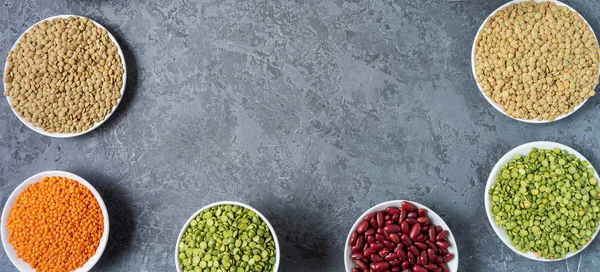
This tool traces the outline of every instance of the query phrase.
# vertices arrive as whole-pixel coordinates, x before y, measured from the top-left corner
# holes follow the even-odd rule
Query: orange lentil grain
[[[17,197],[8,217],[7,225],[9,242],[13,245],[17,255],[37,271],[54,272],[72,271],[82,266],[95,253],[104,230],[104,219],[99,204],[89,189],[77,181],[62,177],[45,177],[42,181],[30,185]]]

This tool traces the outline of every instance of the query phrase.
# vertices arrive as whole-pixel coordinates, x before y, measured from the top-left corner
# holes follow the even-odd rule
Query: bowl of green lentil
[[[280,249],[276,233],[266,217],[249,205],[233,201],[223,201],[210,204],[202,208],[187,220],[178,237],[175,249],[175,261],[178,272],[199,272],[222,271],[242,272],[247,271],[263,271],[267,272],[278,271],[280,260]]]
[[[600,228],[600,187],[598,187],[598,174],[582,154],[567,146],[552,142],[541,141],[524,144],[513,149],[504,155],[493,168],[488,179],[484,194],[485,207],[488,219],[494,231],[505,245],[521,256],[538,261],[553,261],[564,260],[577,254],[586,248],[596,236]]]

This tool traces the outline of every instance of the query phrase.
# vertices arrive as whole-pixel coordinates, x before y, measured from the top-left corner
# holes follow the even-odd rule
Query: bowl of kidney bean
[[[454,238],[449,228],[440,216],[427,207],[418,203],[404,200],[394,200],[379,204],[366,211],[355,223],[347,237],[345,249],[345,268],[347,272],[373,272],[378,271],[407,272],[446,272],[450,271],[454,272],[458,271],[458,249]]]

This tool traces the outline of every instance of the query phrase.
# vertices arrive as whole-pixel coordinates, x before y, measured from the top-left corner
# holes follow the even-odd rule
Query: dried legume
[[[105,116],[110,113],[120,97],[120,90],[122,86],[123,66],[115,44],[111,41],[106,30],[96,26],[87,18],[71,17],[48,20],[37,24],[18,41],[14,49],[10,51],[7,60],[8,66],[4,73],[5,95],[11,98],[10,106],[26,121],[49,132],[66,133],[74,133],[88,130],[95,123],[104,120]]]
[[[507,115],[523,119],[552,120],[571,111],[584,100],[594,95],[594,87],[598,82],[598,70],[600,61],[598,43],[586,22],[576,12],[550,2],[537,3],[531,1],[510,5],[491,16],[477,36],[475,52],[476,79],[484,94],[500,105]]]
[[[527,156],[516,155],[511,161],[499,170],[496,181],[488,192],[491,200],[491,211],[497,226],[505,229],[514,247],[521,252],[532,251],[539,257],[550,259],[561,259],[569,252],[575,252],[588,243],[596,231],[600,217],[600,188],[598,188],[594,169],[590,167],[588,162],[580,160],[576,156],[558,148],[551,150],[545,150],[533,148]]]
[[[14,248],[17,256],[38,271],[72,271],[80,267],[87,262],[90,257],[94,255],[104,231],[104,217],[97,201],[88,188],[76,181],[61,177],[46,177],[42,181],[29,185],[16,199],[14,205],[10,210],[7,223],[9,241]]]
[[[213,207],[202,212],[191,221],[178,245],[178,258],[181,269],[186,272],[201,272],[224,271],[233,272],[256,271],[273,271],[276,258],[276,251],[275,244],[268,225],[261,219],[259,215],[248,209],[235,205],[223,205]]]

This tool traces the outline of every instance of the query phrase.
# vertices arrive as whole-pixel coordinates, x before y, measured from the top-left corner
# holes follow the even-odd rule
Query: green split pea
[[[560,149],[546,150],[533,148],[527,156],[516,155],[512,160],[501,168],[495,182],[489,192],[492,204],[491,211],[497,226],[505,229],[514,247],[521,252],[532,251],[539,257],[550,259],[559,259],[565,257],[568,252],[575,252],[589,243],[597,228],[600,217],[600,191],[594,169],[590,167],[588,161],[582,161],[572,154]]]
[[[191,221],[178,246],[178,252],[179,265],[184,272],[252,272],[273,271],[276,258],[275,243],[268,226],[256,213],[246,208],[234,205],[222,205],[213,207],[202,212]]]

